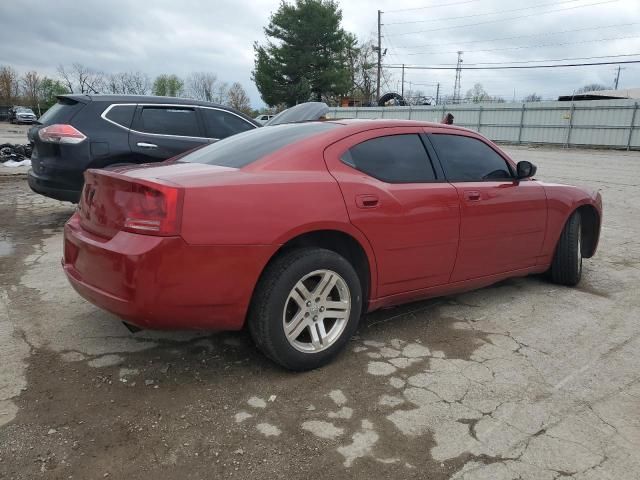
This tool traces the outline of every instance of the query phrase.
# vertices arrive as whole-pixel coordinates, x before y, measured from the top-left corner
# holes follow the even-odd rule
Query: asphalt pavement
[[[0,479],[70,478],[185,479],[223,478],[486,479],[640,479],[640,152],[506,147],[515,159],[535,162],[542,180],[586,185],[602,191],[605,213],[599,252],[585,263],[583,281],[576,289],[554,285],[537,276],[512,280],[474,292],[416,303],[367,315],[348,349],[327,367],[307,373],[285,372],[259,355],[246,333],[142,332],[131,334],[114,316],[91,305],[74,292],[61,272],[62,229],[74,206],[30,193],[23,175],[0,177]]]

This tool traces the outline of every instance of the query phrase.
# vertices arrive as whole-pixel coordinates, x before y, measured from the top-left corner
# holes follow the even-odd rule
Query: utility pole
[[[619,81],[621,70],[622,69],[620,65],[619,65],[617,69],[617,72],[614,83],[614,89],[616,90],[618,89]]]
[[[440,83],[437,83],[436,97],[435,104],[438,105],[439,103],[439,97],[440,87]]]
[[[378,37],[377,35],[378,40],[377,49],[377,76],[376,99],[376,104],[380,98],[381,67],[382,54],[381,45],[381,19],[382,11],[378,9],[377,16],[377,29]]]
[[[460,103],[461,87],[461,71],[463,62],[462,57],[463,52],[458,50],[458,57],[456,69],[456,73],[454,86],[453,101],[454,104]]]
[[[404,100],[404,87],[405,79],[404,81],[405,75],[405,64],[402,64],[402,81],[401,86],[402,84],[401,91],[401,95],[403,98]]]

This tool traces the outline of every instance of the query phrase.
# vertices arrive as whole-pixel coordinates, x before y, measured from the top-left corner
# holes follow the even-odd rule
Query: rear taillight
[[[45,127],[39,130],[38,134],[41,141],[50,143],[67,144],[77,144],[82,142],[87,138],[84,134],[71,125],[65,124],[54,124]]]
[[[181,190],[165,185],[157,185],[151,186],[140,184],[133,184],[124,207],[124,222],[123,229],[130,232],[153,235],[177,235],[179,231],[179,225],[181,205]]]

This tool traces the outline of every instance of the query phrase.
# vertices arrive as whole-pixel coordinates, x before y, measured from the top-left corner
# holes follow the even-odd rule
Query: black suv
[[[33,146],[32,167],[28,175],[29,185],[33,191],[52,198],[77,203],[83,186],[83,172],[89,168],[103,168],[114,164],[159,162],[199,146],[260,126],[256,121],[230,108],[211,103],[171,97],[95,95],[63,95],[58,97],[58,102],[44,114],[29,132],[29,139]]]

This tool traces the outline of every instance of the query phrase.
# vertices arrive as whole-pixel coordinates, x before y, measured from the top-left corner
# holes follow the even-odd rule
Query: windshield
[[[16,110],[17,112],[22,113],[29,113],[33,114],[33,113],[32,109],[23,107],[18,107]]]
[[[245,166],[288,145],[317,134],[336,128],[339,124],[331,123],[304,123],[302,124],[289,124],[252,130],[231,136],[187,155],[179,160],[183,162],[199,163],[238,168]]]

